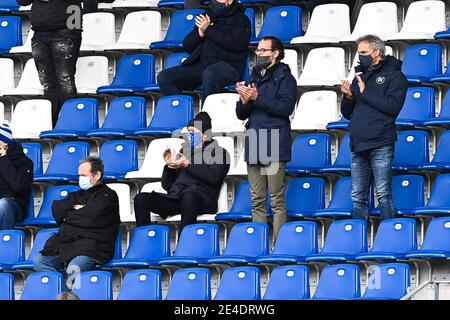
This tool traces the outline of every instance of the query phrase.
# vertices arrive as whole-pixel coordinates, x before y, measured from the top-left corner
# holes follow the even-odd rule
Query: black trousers
[[[91,13],[99,11],[98,10],[98,4],[99,2],[104,3],[111,3],[115,1],[113,0],[84,0],[83,3],[83,14]]]
[[[40,81],[44,89],[44,97],[52,102],[52,115],[53,127],[55,126],[61,107],[65,101],[76,97],[77,91],[75,81],[76,64],[79,54],[81,42],[81,30],[71,30],[65,29],[42,36],[35,34],[32,39],[32,57],[34,58]]]
[[[155,213],[164,218],[181,213],[181,228],[187,225],[196,223],[196,219],[198,215],[203,214],[214,213],[216,209],[216,203],[203,198],[200,193],[193,191],[187,191],[178,199],[174,199],[168,198],[163,194],[155,192],[149,193],[141,193],[137,195],[134,200],[134,207],[137,227],[151,224],[150,212]]]

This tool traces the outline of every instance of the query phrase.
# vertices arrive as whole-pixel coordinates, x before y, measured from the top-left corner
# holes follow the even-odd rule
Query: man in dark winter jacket
[[[369,215],[369,192],[372,179],[374,180],[376,193],[381,211],[381,219],[389,219],[395,216],[392,198],[391,183],[391,169],[394,156],[394,147],[397,136],[395,121],[404,103],[407,90],[407,81],[401,70],[401,61],[391,56],[385,56],[385,46],[382,40],[376,36],[368,35],[357,39],[360,65],[356,68],[356,76],[351,84],[347,81],[342,82],[341,89],[344,95],[341,105],[341,111],[344,117],[350,120],[350,140],[352,155],[352,198],[354,207],[353,218],[367,220]]]
[[[181,227],[191,224],[196,223],[197,215],[215,213],[217,209],[217,202],[222,184],[229,170],[230,157],[226,150],[220,147],[217,142],[210,139],[211,120],[207,112],[200,112],[190,122],[187,127],[189,132],[188,137],[189,143],[186,143],[182,149],[182,153],[175,154],[168,148],[163,155],[166,163],[162,176],[162,186],[168,194],[156,193],[139,193],[134,200],[134,204],[137,226],[149,225],[151,223],[150,212],[156,213],[164,218],[181,213]]]
[[[69,289],[78,273],[91,270],[98,264],[102,264],[112,259],[115,251],[115,245],[120,223],[118,195],[101,181],[104,170],[103,160],[95,157],[89,157],[81,162],[79,169],[79,183],[81,190],[69,194],[68,199],[54,201],[52,207],[53,216],[59,228],[59,232],[48,239],[43,250],[34,258],[34,269],[39,272],[44,271],[56,271],[60,272],[67,267],[66,272],[69,278],[68,283]]]
[[[24,219],[27,214],[31,195],[31,184],[33,181],[33,163],[24,153],[21,144],[12,140],[12,133],[7,123],[3,123],[0,127],[0,229],[12,229],[16,223]]]
[[[276,240],[280,228],[287,218],[287,213],[285,199],[285,166],[291,159],[291,137],[290,116],[294,110],[297,100],[297,85],[288,65],[280,62],[284,57],[284,48],[282,42],[275,37],[264,37],[259,43],[256,52],[256,64],[248,80],[244,83],[237,83],[237,90],[241,99],[237,102],[236,111],[237,117],[242,120],[248,119],[246,124],[245,157],[252,197],[252,214],[254,222],[267,222],[266,201],[266,191],[268,186],[271,194],[270,200],[274,216],[274,240]]]
[[[212,0],[212,10],[195,18],[196,26],[185,38],[183,42],[184,49],[190,53],[190,57],[184,61],[182,65],[164,70],[158,74],[157,81],[164,96],[180,94],[182,90],[190,90],[195,89],[202,85],[202,96],[204,100],[208,95],[221,92],[228,85],[232,85],[241,80],[246,65],[248,50],[251,34],[249,19],[245,16],[245,9],[235,0]]]

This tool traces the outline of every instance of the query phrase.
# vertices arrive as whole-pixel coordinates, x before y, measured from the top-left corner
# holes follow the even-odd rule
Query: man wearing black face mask
[[[235,0],[211,0],[212,9],[205,14],[201,14],[195,18],[196,26],[185,38],[183,42],[184,49],[190,53],[190,57],[183,62],[181,66],[165,69],[158,74],[157,81],[164,96],[181,94],[181,90],[193,90],[202,85],[202,98],[205,99],[208,95],[221,92],[225,86],[231,85],[242,79],[242,75],[245,69],[248,52],[248,47],[251,35],[249,19],[245,16],[245,9]]]
[[[402,62],[394,57],[385,55],[385,47],[383,42],[378,36],[367,35],[357,39],[360,65],[356,69],[356,76],[351,84],[347,81],[342,82],[341,89],[344,95],[341,104],[341,111],[344,117],[350,120],[350,145],[352,153],[352,186],[353,218],[367,220],[369,215],[369,197],[370,183],[374,181],[376,194],[378,199],[382,220],[395,217],[391,187],[391,169],[394,156],[394,145],[397,138],[395,121],[404,103],[407,90],[407,81],[401,70]]]
[[[285,163],[291,160],[291,136],[290,117],[297,101],[297,85],[288,65],[280,62],[284,57],[284,48],[282,42],[275,37],[264,37],[260,42],[256,51],[256,64],[248,80],[244,83],[237,83],[237,90],[241,99],[237,102],[236,111],[237,117],[242,120],[248,119],[246,124],[245,157],[252,198],[252,218],[254,222],[267,222],[266,201],[267,186],[271,192],[270,200],[273,213],[273,233],[275,242],[280,228],[287,218],[287,213],[285,199]]]

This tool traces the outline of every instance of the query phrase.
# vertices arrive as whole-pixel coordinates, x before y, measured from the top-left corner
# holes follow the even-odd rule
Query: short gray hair
[[[365,35],[360,37],[355,41],[358,45],[362,42],[368,42],[370,46],[373,50],[379,50],[382,57],[386,57],[386,51],[384,42],[382,39],[375,35]]]
[[[91,165],[90,173],[93,175],[94,175],[98,172],[102,173],[101,174],[100,180],[103,176],[104,172],[104,165],[103,160],[97,157],[90,156],[80,161],[80,165],[84,163],[90,163]]]

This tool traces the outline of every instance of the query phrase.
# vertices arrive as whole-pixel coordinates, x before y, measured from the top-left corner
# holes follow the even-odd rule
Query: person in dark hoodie
[[[59,228],[59,232],[48,239],[42,251],[33,260],[35,272],[49,271],[60,272],[66,269],[68,280],[67,285],[70,290],[78,272],[88,271],[92,269],[98,264],[103,264],[112,259],[115,251],[115,245],[120,224],[118,195],[101,181],[104,170],[103,161],[96,157],[89,157],[81,161],[79,168],[79,183],[81,190],[69,194],[67,199],[54,201],[52,205],[53,216]]]
[[[251,33],[250,22],[245,13],[245,8],[238,4],[236,0],[211,0],[212,9],[205,14],[198,15],[195,19],[196,27],[184,38],[183,47],[191,55],[179,66],[169,68],[160,72],[156,78],[163,95],[180,95],[182,90],[193,90],[202,85],[202,98],[205,99],[208,95],[221,92],[226,85],[231,85],[241,80],[246,64]]]
[[[341,104],[341,111],[344,117],[350,121],[350,145],[352,153],[352,162],[351,166],[352,184],[353,218],[367,220],[369,216],[369,197],[370,183],[374,182],[376,195],[380,204],[381,216],[382,220],[395,217],[391,186],[391,170],[397,133],[395,121],[403,106],[408,86],[406,78],[401,71],[401,61],[392,56],[385,56],[385,45],[379,37],[372,35],[366,35],[357,40],[360,65],[356,69],[356,75],[351,84],[347,80],[342,81],[341,89],[344,95]]]
[[[31,195],[31,184],[33,181],[33,162],[24,153],[21,144],[13,140],[11,131],[7,122],[0,126],[0,230],[13,229],[15,223],[22,221],[27,214]]]
[[[53,126],[55,126],[61,107],[65,101],[76,97],[77,91],[75,81],[76,65],[80,50],[82,26],[81,0],[17,0],[18,4],[25,6],[32,4],[31,13],[31,24],[34,31],[34,35],[32,39],[32,56],[35,62],[41,84],[44,88],[44,97],[52,103],[52,118]]]
[[[290,116],[294,110],[298,95],[296,81],[290,70],[289,66],[281,62],[284,57],[284,46],[277,37],[267,36],[260,41],[256,50],[256,63],[248,80],[244,83],[237,83],[237,88],[240,98],[236,106],[237,117],[242,120],[248,119],[246,124],[245,157],[252,198],[252,219],[256,222],[267,222],[266,201],[267,186],[270,190],[271,207],[274,213],[273,222],[274,243],[277,238],[281,225],[287,220],[287,213],[285,199],[286,180],[285,175],[286,162],[291,161],[291,137]]]
[[[229,170],[230,156],[226,150],[220,147],[216,141],[211,139],[209,135],[211,127],[211,119],[207,112],[199,112],[190,122],[187,127],[189,133],[187,135],[189,143],[185,143],[180,153],[176,154],[169,149],[165,150],[163,156],[166,163],[162,175],[162,186],[168,194],[154,192],[150,193],[139,193],[134,200],[134,206],[137,226],[143,226],[151,224],[150,212],[156,213],[163,218],[181,213],[181,229],[185,226],[196,222],[197,215],[215,213],[217,209],[217,202],[222,184]]]

